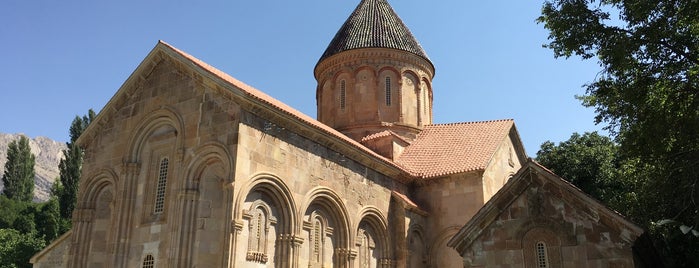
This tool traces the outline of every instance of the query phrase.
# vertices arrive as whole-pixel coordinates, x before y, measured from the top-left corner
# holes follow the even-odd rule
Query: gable
[[[227,74],[184,52],[179,50],[160,40],[155,47],[138,66],[83,133],[76,143],[85,149],[98,138],[103,129],[112,127],[111,120],[119,113],[125,113],[122,108],[130,103],[130,98],[135,95],[142,84],[146,82],[148,76],[160,62],[167,59],[175,68],[191,77],[195,83],[200,83],[213,90],[218,95],[228,100],[236,102],[241,108],[278,123],[291,131],[308,138],[356,160],[371,168],[378,170],[402,182],[413,180],[408,172],[397,164],[333,129],[273,98],[263,92],[241,82]]]
[[[462,255],[467,266],[521,264],[527,266],[532,265],[535,243],[544,241],[549,250],[550,260],[553,267],[574,265],[589,264],[591,260],[600,261],[609,265],[615,264],[632,266],[633,262],[632,244],[644,231],[549,171],[530,160],[449,242],[449,246],[454,248]]]
[[[516,152],[517,156],[523,159],[525,155],[523,148],[515,129],[513,119],[491,121],[428,125],[419,133],[417,137],[404,151],[396,161],[415,176],[422,178],[432,178],[454,174],[486,169],[497,150],[508,137],[512,136],[517,148]]]

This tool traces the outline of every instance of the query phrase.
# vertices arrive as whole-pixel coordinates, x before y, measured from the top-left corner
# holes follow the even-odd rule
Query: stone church
[[[385,0],[362,0],[333,38],[315,66],[317,119],[310,117],[161,40],[114,95],[77,142],[86,152],[72,229],[31,259],[35,267],[458,267],[643,267],[634,247],[643,230],[527,157],[513,120],[433,124],[433,79],[435,68],[423,48]]]

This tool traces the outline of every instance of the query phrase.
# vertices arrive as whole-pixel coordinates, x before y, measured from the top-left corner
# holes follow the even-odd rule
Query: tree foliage
[[[611,138],[600,135],[596,132],[582,134],[575,133],[566,141],[561,142],[557,145],[549,141],[542,144],[536,159],[540,163],[550,169],[555,173],[569,181],[588,194],[608,204],[616,204],[613,209],[623,208],[621,200],[617,200],[620,196],[624,196],[629,187],[628,183],[620,178],[619,173],[621,163],[618,157],[618,146]]]
[[[594,107],[597,113],[596,122],[608,124],[607,128],[619,144],[620,156],[628,166],[627,175],[634,175],[639,191],[638,202],[646,211],[633,216],[654,233],[666,247],[660,247],[670,265],[699,266],[699,249],[695,246],[697,242],[693,236],[682,236],[679,228],[673,233],[653,228],[652,222],[668,219],[699,229],[699,1],[691,0],[650,1],[630,0],[547,0],[538,19],[550,31],[548,47],[552,49],[556,57],[580,56],[584,59],[596,59],[603,70],[586,87],[586,94],[580,98],[585,106]]]
[[[30,257],[35,254],[65,231],[58,209],[58,203],[55,198],[43,203],[35,203],[11,199],[0,195],[0,268],[5,267],[32,267],[28,262]]]
[[[9,143],[7,153],[7,161],[5,164],[5,170],[2,178],[4,185],[3,194],[9,198],[12,199],[24,201],[30,201],[33,199],[34,181],[35,173],[34,169],[35,161],[35,157],[31,152],[29,145],[29,139],[22,135],[19,140],[16,140]]]
[[[30,258],[37,252],[41,250],[46,245],[44,240],[36,237],[30,233],[25,233],[12,229],[0,229],[0,268],[20,268],[24,267],[29,268],[33,266],[29,262]]]
[[[72,122],[70,129],[70,142],[66,142],[67,148],[63,151],[64,157],[59,163],[60,181],[60,185],[54,186],[54,191],[59,200],[61,216],[65,219],[70,219],[77,200],[77,193],[81,172],[83,157],[83,150],[75,144],[76,141],[94,118],[95,114],[91,108],[87,114],[82,117],[76,116]]]

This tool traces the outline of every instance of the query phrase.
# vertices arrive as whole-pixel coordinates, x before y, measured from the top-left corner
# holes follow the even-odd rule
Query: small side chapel
[[[433,124],[433,80],[435,68],[422,47],[386,0],[362,0],[333,38],[315,66],[317,119],[310,117],[161,40],[114,95],[77,142],[86,151],[72,229],[30,259],[36,267],[352,267],[644,267],[633,247],[644,231],[527,157],[513,119]]]

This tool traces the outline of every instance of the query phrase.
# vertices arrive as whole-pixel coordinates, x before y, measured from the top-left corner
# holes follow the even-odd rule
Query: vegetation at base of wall
[[[30,151],[27,138],[23,136],[17,141],[10,143],[8,150],[8,160],[3,178],[5,188],[0,197],[0,268],[32,267],[29,261],[31,257],[71,228],[71,218],[77,198],[77,192],[82,164],[83,151],[74,143],[94,118],[96,114],[90,109],[87,115],[80,117],[76,116],[71,125],[70,129],[71,141],[67,143],[68,149],[63,151],[65,157],[59,162],[60,177],[53,185],[51,198],[47,201],[42,203],[32,203],[32,198],[34,179],[34,157]],[[31,187],[25,184],[31,183]]]
[[[46,202],[40,203],[35,203],[10,199],[3,195],[0,195],[0,267],[31,267],[29,260],[32,256],[52,241],[69,229],[67,222],[60,217],[57,200],[54,198]]]
[[[28,261],[34,254],[44,248],[46,245],[45,241],[31,233],[24,233],[14,229],[8,229],[0,228],[0,268],[29,268],[33,266]]]

